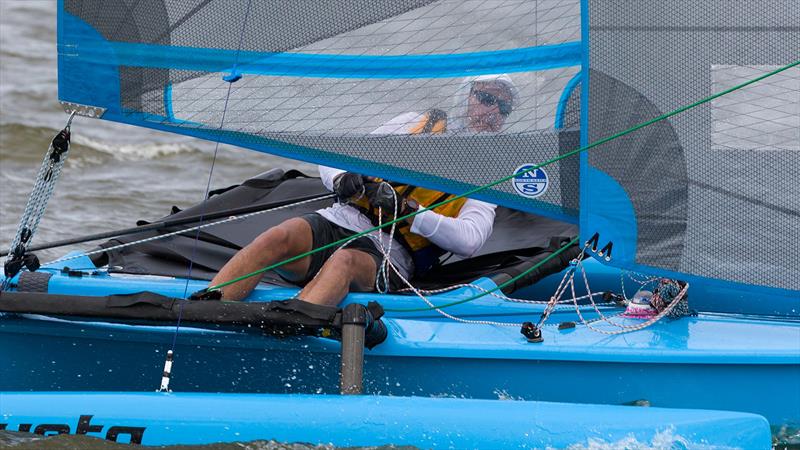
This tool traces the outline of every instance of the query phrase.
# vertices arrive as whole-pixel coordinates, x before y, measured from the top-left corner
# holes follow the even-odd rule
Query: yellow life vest
[[[438,257],[445,253],[444,251],[424,237],[410,231],[411,225],[404,221],[397,223],[395,238],[410,252],[415,264],[417,274],[426,271],[438,261]],[[402,199],[414,199],[423,208],[455,197],[455,195],[449,194],[434,190],[410,185],[388,182],[397,191],[398,207],[402,204]],[[409,131],[410,134],[443,133],[446,129],[446,115],[443,111],[434,109],[425,113],[419,123],[412,126]],[[447,217],[457,217],[466,200],[464,197],[431,209],[432,211]],[[378,209],[370,205],[364,197],[352,203],[377,225]],[[384,223],[392,218],[388,216],[394,211],[384,211]],[[385,181],[376,177],[369,180],[377,183]]]

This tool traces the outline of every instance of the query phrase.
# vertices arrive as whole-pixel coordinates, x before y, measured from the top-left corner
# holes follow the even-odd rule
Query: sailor
[[[403,280],[430,269],[446,251],[467,257],[477,253],[492,233],[495,205],[473,199],[463,198],[418,214],[397,225],[394,241],[388,237],[388,229],[357,238],[340,247],[332,247],[283,265],[275,270],[286,280],[305,286],[296,298],[316,304],[336,305],[351,291],[396,290],[405,286]],[[211,282],[211,286],[223,283],[275,263],[354,235],[374,227],[377,221],[387,221],[452,197],[448,194],[428,189],[392,183],[329,167],[319,166],[322,184],[337,195],[338,202],[327,208],[286,221],[264,232],[240,251],[225,265]],[[442,110],[434,109],[421,113],[407,113],[397,117],[375,130],[372,134],[481,133],[500,132],[513,108],[517,90],[507,75],[485,75],[466,79],[458,91],[453,117],[450,121]],[[258,285],[260,277],[250,277],[222,288],[223,300],[242,300]],[[399,274],[390,268],[381,270],[386,255]]]

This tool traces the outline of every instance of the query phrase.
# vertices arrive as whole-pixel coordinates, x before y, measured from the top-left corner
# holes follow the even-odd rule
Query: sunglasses
[[[503,100],[497,96],[487,92],[478,90],[474,90],[470,93],[483,105],[489,107],[497,105],[500,113],[504,116],[508,116],[512,111],[512,105],[511,101]]]

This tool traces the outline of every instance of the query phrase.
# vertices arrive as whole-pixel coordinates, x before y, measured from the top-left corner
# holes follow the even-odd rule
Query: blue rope
[[[250,13],[252,0],[248,0],[247,6],[240,34],[236,57],[236,61],[234,64],[231,75],[223,77],[224,81],[228,82],[228,87],[219,127],[217,131],[222,131],[228,106],[233,83],[241,79],[241,75],[236,73],[236,66],[237,66],[245,32]],[[212,162],[202,203],[199,224],[203,224],[207,201],[220,143],[219,137],[216,141]],[[186,283],[184,289],[183,298],[187,297],[188,289],[193,267],[193,261],[196,256],[199,239],[200,229],[197,229],[195,234],[194,243],[186,277]],[[185,303],[181,301],[176,327],[171,346],[171,350],[174,354],[178,334],[182,318],[182,314]]]

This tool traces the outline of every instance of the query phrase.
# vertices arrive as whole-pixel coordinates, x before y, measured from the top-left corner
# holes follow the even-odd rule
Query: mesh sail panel
[[[59,20],[59,95],[62,101],[106,108],[103,118],[206,138],[458,194],[513,173],[521,166],[543,162],[577,147],[577,123],[558,127],[567,111],[576,111],[579,98],[570,82],[581,70],[580,0],[341,0],[337,1],[159,0],[64,0]],[[474,197],[500,204],[577,222],[577,160],[549,166],[532,178],[511,180]],[[445,134],[411,133],[433,108],[447,114]],[[478,103],[494,111],[495,125],[487,129],[476,112]],[[475,92],[489,85],[501,90],[477,100]]]
[[[796,256],[800,251],[800,79],[800,69],[793,68],[589,151],[583,158],[581,228],[586,238],[599,231],[601,243],[613,241],[611,264],[635,270],[654,269],[686,278],[694,276],[752,286],[800,290],[800,271]],[[593,142],[752,79],[800,59],[800,6],[796,0],[685,0],[626,2],[606,0],[588,0],[589,61],[588,106],[585,116],[584,139]]]

